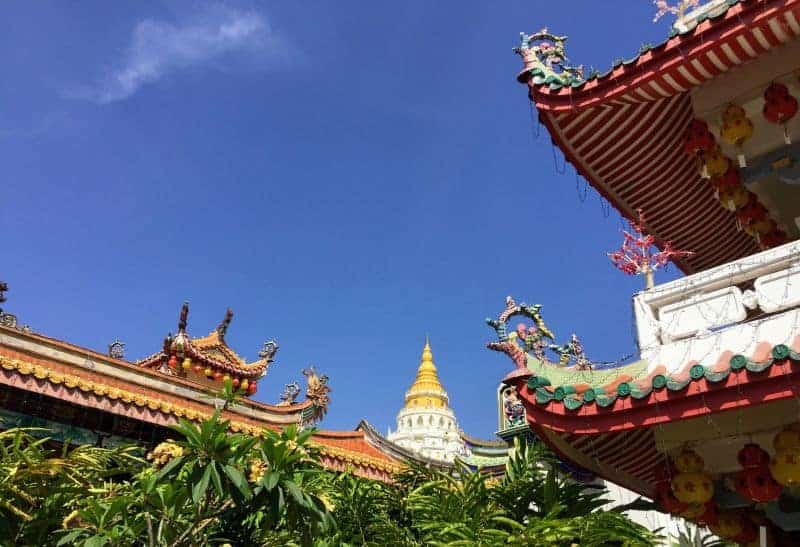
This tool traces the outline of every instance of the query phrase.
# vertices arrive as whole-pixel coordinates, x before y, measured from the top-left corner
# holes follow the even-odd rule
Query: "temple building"
[[[388,440],[426,458],[439,461],[452,462],[457,457],[467,456],[466,446],[460,435],[460,431],[453,411],[449,405],[449,397],[440,382],[432,354],[430,343],[426,340],[415,381],[405,395],[405,404],[397,415],[397,429],[386,436]]]
[[[509,356],[515,368],[503,377],[501,394],[505,421],[500,435],[531,434],[551,447],[566,463],[651,499],[662,512],[709,527],[716,535],[738,544],[763,545],[800,545],[800,241],[800,119],[797,115],[800,88],[800,0],[713,0],[679,17],[664,43],[642,46],[634,58],[614,62],[610,71],[587,73],[567,61],[566,38],[547,31],[523,35],[516,51],[524,60],[518,77],[555,145],[572,167],[632,224],[621,249],[608,255],[624,273],[643,275],[646,288],[632,297],[639,353],[632,361],[596,362],[575,335],[559,342],[543,322],[541,308],[509,300],[500,315],[488,321],[497,336],[488,346]],[[671,259],[687,276],[656,285],[653,273]]]
[[[173,434],[169,427],[182,418],[196,422],[207,418],[224,402],[216,397],[227,377],[238,391],[241,398],[223,412],[232,432],[245,432],[254,435],[292,425],[306,427],[318,424],[326,412],[330,401],[328,378],[310,367],[301,371],[306,378],[305,399],[297,400],[303,391],[297,382],[286,386],[279,402],[270,405],[251,399],[263,382],[279,346],[273,339],[264,343],[256,360],[248,362],[226,343],[226,334],[233,316],[229,309],[218,327],[205,336],[191,337],[188,325],[189,305],[184,303],[180,313],[176,334],[167,336],[159,351],[138,361],[130,361],[124,357],[124,344],[116,341],[103,353],[34,332],[30,327],[20,325],[15,315],[0,309],[0,427],[35,427],[47,429],[46,435],[55,441],[106,446],[135,442],[149,448]],[[364,431],[330,431],[322,429],[316,432],[311,441],[319,448],[322,464],[333,470],[349,469],[360,476],[387,481],[402,467],[402,460],[377,449],[366,440]],[[0,282],[0,303],[7,287]]]

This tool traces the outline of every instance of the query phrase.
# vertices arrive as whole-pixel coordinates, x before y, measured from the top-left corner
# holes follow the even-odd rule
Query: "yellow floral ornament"
[[[147,454],[147,460],[152,461],[154,466],[158,468],[162,467],[174,458],[183,456],[184,452],[183,448],[171,441],[167,441],[159,444],[151,452]]]

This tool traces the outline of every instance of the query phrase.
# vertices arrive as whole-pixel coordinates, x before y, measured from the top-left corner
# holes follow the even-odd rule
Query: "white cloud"
[[[259,68],[269,68],[287,59],[289,51],[288,45],[280,34],[271,29],[265,18],[257,12],[244,12],[222,7],[216,7],[194,16],[189,20],[178,24],[150,19],[139,22],[133,30],[130,43],[122,63],[102,78],[98,85],[71,95],[92,100],[103,104],[126,99],[138,91],[144,85],[158,81],[170,73],[197,67],[214,67],[221,68],[233,61],[249,57],[255,60]]]

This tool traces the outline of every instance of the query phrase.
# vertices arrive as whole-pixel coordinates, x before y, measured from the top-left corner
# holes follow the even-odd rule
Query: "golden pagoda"
[[[449,405],[449,398],[439,379],[437,369],[434,363],[429,339],[426,340],[415,380],[405,395],[405,403],[397,417],[397,430],[387,436],[389,440],[422,456],[441,461],[453,461],[456,456],[465,456],[467,451],[454,414]]]
[[[415,380],[411,387],[405,396],[405,408],[448,408],[449,399],[447,394],[440,382],[431,349],[429,340],[426,336],[426,341],[423,351]]]

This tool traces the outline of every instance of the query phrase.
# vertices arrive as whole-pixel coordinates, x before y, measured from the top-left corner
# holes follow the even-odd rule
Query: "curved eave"
[[[696,364],[678,374],[656,383],[652,375],[646,380],[653,382],[646,391],[642,385],[628,384],[625,389],[619,389],[602,402],[598,399],[580,401],[586,394],[571,394],[557,398],[551,393],[555,390],[532,387],[536,380],[530,381],[520,374],[506,381],[515,385],[522,398],[530,424],[555,431],[586,435],[628,430],[737,409],[798,396],[800,385],[794,385],[800,375],[800,355],[797,351],[799,336],[792,349],[782,345],[773,347],[771,358],[762,362],[756,362],[741,356],[733,356],[730,361],[736,366],[723,369],[717,366],[706,368]]]
[[[625,103],[648,102],[656,98],[665,97],[684,92],[724,72],[729,68],[756,57],[774,47],[800,34],[800,0],[746,0],[733,3],[727,10],[715,17],[705,19],[684,34],[677,34],[659,45],[645,50],[633,59],[618,63],[609,71],[573,86],[559,86],[533,83],[530,78],[524,79],[524,70],[518,79],[529,83],[532,98],[540,110],[555,112],[581,110],[615,101]]]
[[[264,360],[242,366],[225,363],[209,357],[194,347],[190,343],[184,351],[188,357],[202,365],[223,371],[252,380],[257,380],[265,375],[268,367],[268,362]],[[168,357],[163,351],[147,357],[137,362],[140,366],[147,368],[152,368],[161,364]]]
[[[575,87],[553,88],[528,81],[529,94],[539,110],[539,117],[568,162],[607,200],[627,218],[635,220],[639,207],[649,216],[648,228],[661,245],[669,239],[678,248],[694,251],[695,255],[677,264],[686,273],[696,272],[752,254],[759,250],[756,241],[738,228],[735,216],[720,205],[710,184],[700,177],[695,160],[683,152],[683,134],[694,115],[690,93],[691,89],[800,35],[800,0],[740,2],[716,18],[703,21],[692,30],[642,54],[635,61],[619,65],[608,74]]]

